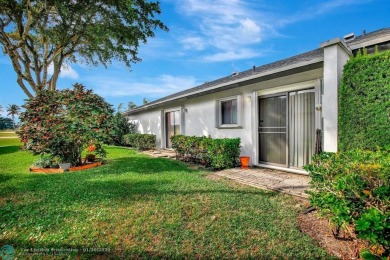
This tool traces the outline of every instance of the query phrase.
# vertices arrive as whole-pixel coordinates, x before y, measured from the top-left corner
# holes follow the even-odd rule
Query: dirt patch
[[[331,254],[341,259],[359,259],[359,251],[366,246],[362,241],[357,239],[354,235],[347,232],[341,232],[337,239],[333,234],[328,220],[324,218],[319,217],[316,210],[311,212],[306,214],[302,213],[299,215],[298,220],[301,231],[305,233],[318,242],[320,246],[327,250]]]

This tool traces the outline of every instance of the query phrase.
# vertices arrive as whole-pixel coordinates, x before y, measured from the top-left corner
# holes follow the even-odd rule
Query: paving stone
[[[222,176],[240,183],[256,187],[258,188],[272,190],[290,194],[296,196],[304,198],[308,198],[308,195],[304,191],[309,188],[310,177],[308,176],[300,175],[262,168],[255,168],[245,169],[235,168],[221,171],[216,173],[217,175]]]

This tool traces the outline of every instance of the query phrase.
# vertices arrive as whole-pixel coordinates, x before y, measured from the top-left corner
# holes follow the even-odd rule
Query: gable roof
[[[294,56],[281,60],[253,68],[248,70],[230,75],[213,81],[207,82],[198,86],[181,91],[156,100],[129,111],[124,112],[124,114],[133,114],[161,106],[170,102],[173,102],[183,98],[189,98],[229,89],[239,87],[239,83],[284,71],[286,71],[308,65],[323,62],[323,48],[319,48],[314,50],[310,51]],[[348,47],[353,50],[383,42],[390,41],[390,27],[388,27],[358,36],[346,42]]]

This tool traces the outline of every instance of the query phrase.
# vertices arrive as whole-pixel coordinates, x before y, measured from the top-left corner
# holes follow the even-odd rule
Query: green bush
[[[213,139],[209,137],[200,137],[192,136],[176,135],[171,138],[172,142],[172,146],[176,151],[177,155],[180,160],[193,162],[202,164],[215,170],[235,167],[239,164],[240,144],[240,138],[228,139]]]
[[[21,123],[19,131],[17,133],[19,137],[25,144],[26,149],[32,150],[36,154],[41,154],[45,153],[57,158],[62,162],[69,162],[74,166],[82,164],[81,154],[84,149],[91,145],[95,145],[97,154],[104,158],[106,154],[103,144],[111,141],[115,131],[113,120],[113,110],[111,105],[98,95],[94,94],[92,90],[88,90],[82,84],[75,84],[72,89],[68,89],[52,91],[41,91],[33,98],[27,100],[24,106],[25,111],[20,114],[19,118]]]
[[[390,150],[376,151],[372,151],[352,150],[352,151],[333,153],[324,153],[313,156],[313,162],[305,167],[311,177],[311,182],[310,201],[313,206],[318,208],[321,213],[330,219],[335,226],[337,232],[342,228],[353,226],[358,237],[368,241],[371,245],[375,245],[381,247],[385,251],[384,255],[389,253],[390,230],[390,215],[389,211],[390,201]]]
[[[51,155],[49,154],[41,154],[39,158],[34,161],[33,165],[37,167],[44,168],[48,168],[52,163],[52,159],[53,159]]]
[[[340,150],[344,151],[352,149],[368,149],[372,150],[378,147],[385,147],[390,145],[390,68],[390,51],[369,55],[357,55],[357,57],[351,58],[344,67],[343,74],[341,81],[339,96],[339,146]]]
[[[140,134],[134,133],[132,134],[127,134],[123,136],[123,141],[125,146],[127,146],[138,149],[139,150],[146,150],[155,149],[156,147],[156,137],[155,135],[147,134]]]
[[[135,133],[136,127],[135,123],[130,122],[128,117],[119,112],[118,112],[114,115],[113,120],[113,122],[115,130],[115,135],[113,135],[111,143],[115,145],[123,145],[124,143],[124,135],[128,134]]]

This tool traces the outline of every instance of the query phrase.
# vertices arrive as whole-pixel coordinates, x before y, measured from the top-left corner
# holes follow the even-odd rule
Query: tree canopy
[[[102,144],[112,142],[112,137],[116,135],[113,114],[114,109],[103,98],[86,89],[83,85],[75,84],[73,90],[67,89],[59,91],[40,91],[36,97],[29,99],[24,107],[26,110],[20,114],[21,127],[17,133],[22,141],[25,143],[27,148],[38,154],[46,153],[59,158],[61,162],[71,162],[73,166],[81,163],[81,152],[89,146],[94,145],[97,153],[103,157],[105,156],[105,151]]]
[[[57,81],[62,68],[72,63],[81,62],[94,65],[101,64],[107,66],[114,60],[124,62],[127,67],[141,60],[138,56],[138,49],[141,43],[146,43],[149,37],[154,37],[156,29],[168,30],[166,26],[155,17],[161,12],[159,3],[146,0],[85,0],[81,1],[69,0],[0,0],[0,43],[3,47],[3,51],[10,59],[17,76],[17,82],[29,98],[42,90],[55,90]]]
[[[15,120],[15,115],[18,115],[20,112],[20,107],[14,104],[12,104],[7,107],[7,114],[8,116],[11,115],[13,124],[13,128],[14,130],[16,129]]]

